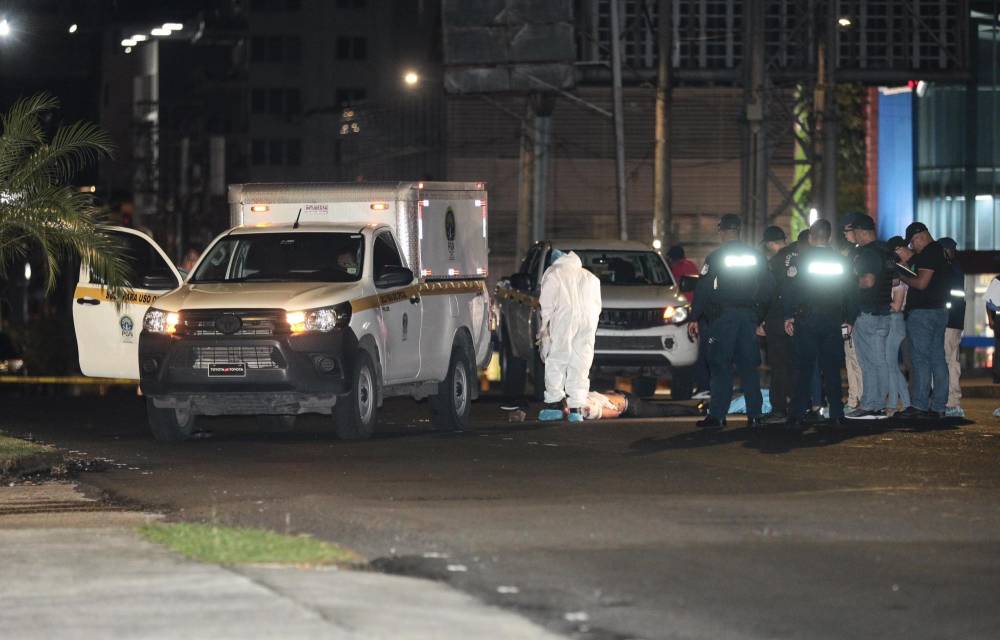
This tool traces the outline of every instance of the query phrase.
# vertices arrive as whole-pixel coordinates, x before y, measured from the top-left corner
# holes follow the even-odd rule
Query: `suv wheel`
[[[658,381],[657,378],[649,376],[643,376],[633,379],[632,385],[633,393],[642,398],[647,398],[655,395]]]
[[[467,352],[459,345],[454,345],[446,378],[440,383],[437,394],[431,397],[432,421],[434,427],[443,430],[463,430],[471,425],[471,405],[473,394],[472,384],[478,384]]]
[[[190,408],[181,409],[173,408],[159,408],[154,405],[152,398],[146,398],[147,418],[150,429],[155,439],[162,442],[179,442],[189,439],[194,429],[196,415]]]
[[[671,400],[690,400],[692,396],[694,383],[694,366],[674,368],[671,373]]]
[[[367,351],[360,350],[355,363],[351,391],[339,397],[334,407],[334,416],[336,435],[343,440],[360,440],[369,438],[374,431],[377,411],[379,382],[378,374],[371,357]]]
[[[510,397],[518,397],[524,394],[527,363],[522,359],[513,355],[508,332],[504,329],[502,333],[500,355],[501,377],[503,394]]]

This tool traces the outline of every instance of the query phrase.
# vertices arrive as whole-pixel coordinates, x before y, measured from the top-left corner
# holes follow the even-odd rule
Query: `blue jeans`
[[[884,409],[889,389],[889,372],[886,363],[886,348],[890,327],[890,315],[876,315],[862,312],[854,324],[853,335],[856,351],[862,372],[862,396],[859,406],[863,410],[875,411]]]
[[[910,406],[910,395],[906,380],[900,368],[899,358],[901,345],[906,336],[906,322],[903,313],[891,313],[890,318],[890,326],[889,333],[886,343],[886,364],[889,376],[889,382],[886,410],[896,410],[898,403],[904,409]]]
[[[949,385],[949,373],[944,348],[944,338],[948,317],[948,309],[916,309],[909,312],[906,322],[907,331],[910,339],[912,366],[910,390],[911,401],[914,408],[925,411],[945,412]]]

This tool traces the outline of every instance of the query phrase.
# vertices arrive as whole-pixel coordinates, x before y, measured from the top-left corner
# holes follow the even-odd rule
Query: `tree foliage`
[[[129,287],[126,264],[122,257],[120,244],[110,235],[101,230],[106,217],[95,204],[92,193],[83,193],[69,182],[74,174],[96,160],[111,154],[112,146],[109,136],[93,123],[80,122],[60,127],[47,139],[44,123],[46,116],[58,107],[58,100],[45,93],[17,100],[6,113],[0,115],[0,277],[6,276],[8,268],[16,261],[20,263],[37,249],[46,262],[45,276],[46,288],[52,289],[61,265],[73,255],[87,262],[95,274],[108,284],[109,296],[119,299],[122,291]]]

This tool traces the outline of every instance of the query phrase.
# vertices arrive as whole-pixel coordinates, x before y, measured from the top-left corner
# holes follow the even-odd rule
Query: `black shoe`
[[[811,409],[801,418],[801,422],[806,425],[815,425],[821,423],[824,419],[822,415],[817,409]]]
[[[900,411],[893,415],[893,418],[903,420],[909,420],[922,419],[925,417],[927,412],[920,410],[912,406],[910,406],[901,411]]]
[[[923,413],[921,419],[926,420],[939,420],[945,417],[944,413],[929,410]]]
[[[753,430],[761,430],[765,427],[767,423],[765,421],[763,416],[754,416],[748,418],[747,423],[747,427]]]
[[[784,412],[776,411],[771,411],[773,412],[760,417],[760,419],[764,425],[769,426],[781,425],[788,421],[788,417]]]
[[[726,425],[726,419],[719,420],[711,416],[706,416],[705,418],[697,422],[696,421],[696,426],[703,429],[723,429]]]

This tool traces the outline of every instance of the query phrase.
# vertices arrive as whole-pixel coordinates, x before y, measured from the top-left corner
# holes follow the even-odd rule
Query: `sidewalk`
[[[445,585],[424,580],[360,571],[243,566],[225,567],[194,562],[141,538],[132,528],[157,516],[133,512],[101,510],[99,504],[82,496],[68,482],[43,485],[0,487],[0,627],[5,637],[27,640],[49,638],[234,638],[441,639],[489,638],[547,640],[559,637],[513,614],[484,604]]]

